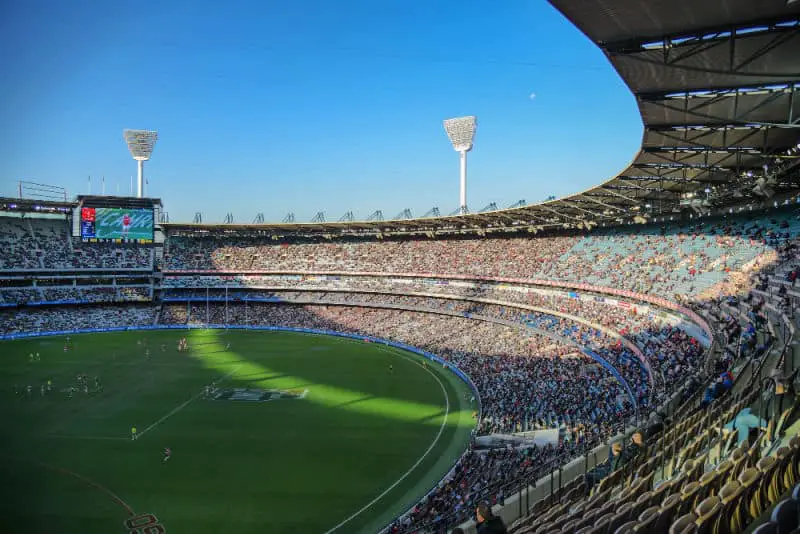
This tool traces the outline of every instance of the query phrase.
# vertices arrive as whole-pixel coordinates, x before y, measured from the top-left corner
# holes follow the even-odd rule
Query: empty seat
[[[695,524],[697,518],[692,512],[681,516],[669,527],[669,534],[691,534],[695,532],[697,528]]]
[[[720,519],[720,513],[723,508],[720,497],[712,495],[700,502],[697,506],[694,512],[697,517],[696,524],[698,534],[707,534],[716,532],[716,526]]]
[[[780,501],[774,508],[771,515],[771,520],[777,527],[778,534],[788,534],[798,527],[798,502],[790,498]]]

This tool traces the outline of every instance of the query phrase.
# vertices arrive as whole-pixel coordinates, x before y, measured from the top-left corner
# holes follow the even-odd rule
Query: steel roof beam
[[[570,208],[578,210],[582,212],[586,213],[595,218],[600,218],[605,215],[601,212],[597,212],[583,208],[579,206],[572,204],[580,201],[572,199],[563,199],[562,202],[567,204]]]
[[[785,82],[787,87],[779,91],[769,91],[769,96],[744,111],[739,111],[741,97],[746,96],[737,89],[731,96],[717,97],[708,100],[702,99],[693,107],[688,105],[689,101],[697,99],[666,99],[646,100],[651,104],[666,110],[684,114],[690,114],[712,122],[750,125],[751,124],[761,124],[766,126],[789,127],[794,127],[791,118],[791,105],[787,105],[787,118],[785,122],[756,121],[747,119],[748,115],[784,96],[788,95],[791,104],[797,87],[792,82]],[[698,111],[724,98],[734,98],[734,109],[738,111],[734,117],[718,116]],[[680,107],[667,102],[673,101],[677,102],[683,100],[684,105]]]
[[[636,199],[620,193],[614,190],[618,188],[620,189],[624,189],[624,186],[616,186],[608,184],[601,187],[606,190],[613,195],[624,199],[636,205],[640,204],[640,199]]]
[[[605,207],[619,211],[624,212],[627,210],[624,208],[598,200],[593,196],[588,194],[580,195],[589,201]]]
[[[764,154],[761,150],[751,147],[739,147],[735,146],[721,147],[709,147],[687,146],[682,147],[678,146],[652,146],[642,148],[643,152],[650,153],[666,152],[673,153],[685,153],[700,154],[704,153],[717,154],[721,154],[744,153],[758,155]]]
[[[710,27],[689,32],[670,34],[661,36],[626,40],[616,42],[600,43],[602,47],[612,54],[633,54],[648,50],[689,48],[696,51],[698,45],[726,43],[731,39],[744,38],[751,36],[766,35],[777,32],[792,32],[800,23],[800,19],[796,16],[790,16],[777,19],[776,18],[754,21],[736,25]]]
[[[558,216],[575,221],[582,222],[582,220],[578,218],[571,216],[544,205],[538,205],[537,207],[553,213]]]

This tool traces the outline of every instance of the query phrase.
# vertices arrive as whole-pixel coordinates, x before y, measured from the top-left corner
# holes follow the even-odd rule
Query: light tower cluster
[[[444,128],[455,150],[460,153],[460,194],[459,213],[463,214],[467,214],[466,183],[466,162],[467,152],[472,149],[474,136],[477,125],[477,120],[475,116],[467,116],[457,118],[447,119],[443,121]]]
[[[443,120],[443,125],[446,133],[454,148],[460,155],[460,182],[459,213],[464,214],[468,213],[467,200],[467,188],[466,184],[467,174],[467,153],[472,149],[474,137],[477,126],[477,116],[465,116]],[[144,130],[124,129],[123,136],[133,159],[137,161],[137,197],[142,198],[144,194],[144,162],[150,159],[158,137],[157,130]]]
[[[144,161],[149,160],[158,137],[157,131],[151,130],[140,130],[124,129],[123,135],[133,159],[137,161],[138,166],[137,179],[137,197],[141,199],[144,195]]]

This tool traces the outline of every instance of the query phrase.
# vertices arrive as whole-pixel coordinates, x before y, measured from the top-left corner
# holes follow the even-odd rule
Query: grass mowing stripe
[[[114,441],[119,440],[126,441],[131,439],[117,436],[107,436],[75,435],[52,434],[40,436],[47,439],[60,439],[83,440],[109,440]]]
[[[190,398],[144,429],[137,437],[140,438],[145,434],[156,427],[170,417],[174,415],[183,409],[202,395],[204,391],[202,390]],[[221,378],[219,382],[221,383],[234,374],[239,367],[239,365]]]
[[[445,413],[442,422],[434,439],[427,449],[407,471],[390,486],[379,495],[360,509],[332,528],[324,533],[329,534],[337,530],[351,521],[383,498],[404,480],[417,468],[436,445],[445,429],[450,409],[450,403],[448,395],[444,385],[436,374],[426,366],[420,364],[412,359],[412,361],[423,368],[432,375],[439,385],[444,395],[445,401]],[[396,354],[395,352],[379,347],[381,351],[389,353]]]

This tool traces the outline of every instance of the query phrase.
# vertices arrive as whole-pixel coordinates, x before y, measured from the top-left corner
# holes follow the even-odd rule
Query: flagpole
[[[91,195],[91,177],[89,174],[88,179],[88,194]]]
[[[105,196],[105,180],[104,176],[102,176],[101,183],[101,195]]]

